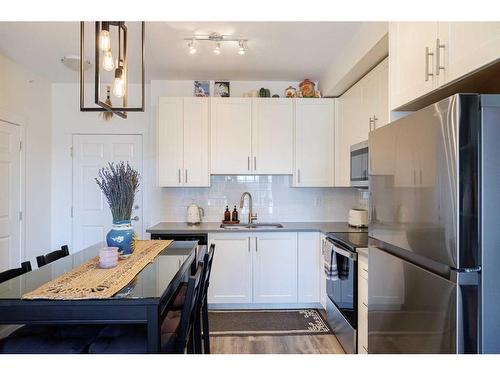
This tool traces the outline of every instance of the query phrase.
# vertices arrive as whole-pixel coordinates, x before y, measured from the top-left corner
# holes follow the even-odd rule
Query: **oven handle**
[[[357,253],[354,253],[350,251],[343,249],[339,247],[331,241],[327,239],[327,240],[332,246],[334,251],[339,254],[348,258],[354,261],[357,261]]]

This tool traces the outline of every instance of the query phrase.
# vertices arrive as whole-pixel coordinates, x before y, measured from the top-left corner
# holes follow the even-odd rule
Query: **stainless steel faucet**
[[[252,224],[254,220],[257,220],[257,214],[253,214],[252,209],[253,208],[252,201],[252,195],[248,192],[244,192],[241,197],[240,200],[240,209],[243,209],[244,205],[245,196],[248,196],[249,200],[249,204],[248,223],[251,224]]]

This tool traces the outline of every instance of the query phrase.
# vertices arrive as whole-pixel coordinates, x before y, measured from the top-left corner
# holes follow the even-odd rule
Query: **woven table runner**
[[[128,257],[124,259],[120,259],[116,267],[109,269],[103,269],[99,267],[99,256],[95,257],[80,266],[69,271],[57,278],[46,283],[35,290],[23,295],[23,299],[79,300],[80,299],[99,299],[110,298],[122,289],[133,280],[136,275],[147,265],[153,261],[172,241],[170,240],[136,240],[134,244],[134,252]]]

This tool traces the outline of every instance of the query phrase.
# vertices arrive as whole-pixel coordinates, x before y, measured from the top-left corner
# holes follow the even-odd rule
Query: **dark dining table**
[[[100,249],[107,244],[99,243],[60,259],[54,262],[0,284],[0,324],[147,324],[147,351],[156,354],[160,349],[160,329],[161,319],[171,302],[180,283],[186,279],[196,266],[197,260],[202,257],[203,246],[198,246],[197,241],[174,241],[163,250],[155,259],[138,273],[135,279],[112,297],[103,299],[65,300],[57,300],[37,299],[33,300],[23,299],[23,295],[58,277],[98,255]]]

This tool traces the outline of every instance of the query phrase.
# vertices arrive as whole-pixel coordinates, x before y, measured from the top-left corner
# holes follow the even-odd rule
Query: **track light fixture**
[[[237,38],[230,35],[222,35],[218,33],[212,33],[208,35],[195,35],[184,39],[187,43],[189,49],[189,53],[193,54],[197,53],[196,43],[206,41],[214,44],[213,54],[218,55],[222,54],[221,44],[227,42],[232,42],[230,43],[238,42],[238,55],[244,55],[247,50],[247,44],[248,39],[242,38]]]

